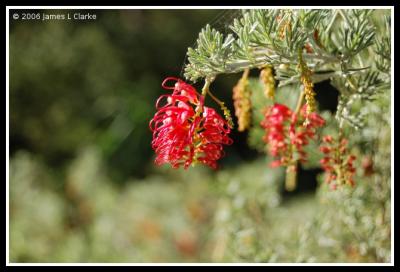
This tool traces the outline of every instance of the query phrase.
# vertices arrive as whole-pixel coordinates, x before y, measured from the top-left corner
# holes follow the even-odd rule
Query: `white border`
[[[10,265],[9,258],[9,115],[9,59],[9,9],[7,6],[6,11],[6,174],[7,178],[6,185],[6,265]]]
[[[11,9],[17,9],[15,10],[24,9],[57,9],[55,10],[68,9],[72,10],[75,9],[87,9],[91,10],[98,9],[128,9],[132,10],[137,9],[156,9],[163,10],[186,9],[279,9],[283,8],[292,9],[302,9],[306,8],[311,9],[337,9],[341,8],[346,9],[390,9],[394,12],[394,6],[344,6],[346,7],[338,6],[93,6],[95,7],[87,6],[30,6],[7,6],[7,12]]]
[[[347,9],[392,9],[393,11],[393,6],[93,6],[95,7],[87,6],[30,6],[7,6],[7,11],[10,9],[53,9],[57,10],[68,9],[74,10],[72,9],[80,10],[87,9],[91,10],[100,9],[150,9],[165,10],[198,9],[279,9],[283,8],[292,9],[302,9],[306,8],[319,9],[336,9],[340,8]]]
[[[391,64],[391,114],[392,118],[391,135],[391,237],[391,263],[10,263],[9,260],[9,13],[10,9],[18,10],[23,9],[52,9],[61,10],[65,9],[72,10],[82,10],[87,9],[91,10],[104,9],[158,9],[162,10],[185,9],[253,9],[262,8],[275,9],[284,8],[301,9],[305,8],[322,9],[336,9],[340,8],[349,9],[391,9],[391,58],[394,59],[394,6],[302,6],[96,6],[94,7],[88,6],[6,6],[6,101],[6,157],[6,174],[7,178],[6,187],[6,263],[7,266],[108,266],[204,266],[281,266],[375,266],[394,266],[394,163],[394,104],[394,60]]]
[[[391,237],[391,262],[394,266],[394,255],[395,257],[394,248],[394,193],[394,138],[394,123],[395,125],[394,118],[395,118],[394,111],[394,72],[395,74],[394,67],[394,29],[394,6],[391,10],[391,67],[391,122],[391,177]]]

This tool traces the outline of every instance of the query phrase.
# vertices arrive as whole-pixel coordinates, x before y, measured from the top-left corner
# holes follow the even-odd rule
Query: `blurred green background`
[[[160,85],[165,76],[180,76],[188,47],[193,45],[201,28],[220,14],[220,10],[96,10],[88,11],[46,10],[10,11],[10,13],[34,13],[63,14],[76,12],[96,14],[97,20],[73,21],[62,20],[42,21],[10,20],[10,93],[10,262],[17,262],[239,262],[350,261],[387,261],[390,255],[387,245],[370,245],[361,253],[358,240],[353,244],[351,235],[346,236],[344,248],[341,242],[343,232],[338,241],[325,237],[321,245],[312,234],[317,223],[311,223],[319,213],[329,214],[316,208],[318,202],[313,190],[282,202],[283,169],[267,169],[268,158],[246,145],[247,134],[233,132],[234,145],[226,148],[226,157],[220,161],[221,170],[216,172],[201,166],[187,170],[172,170],[167,166],[157,168],[153,165],[154,153],[150,145],[152,136],[148,124],[155,111],[154,105],[158,96],[164,92]],[[231,89],[241,75],[226,75],[218,79],[212,87],[215,93],[226,102],[232,111]],[[302,179],[307,188],[316,188],[315,174]]]
[[[55,189],[64,202],[67,197],[66,210],[73,210],[73,201],[68,200],[70,181],[70,171],[80,171],[73,167],[83,167],[75,162],[90,153],[89,164],[102,161],[101,171],[109,176],[110,186],[122,186],[126,183],[137,183],[154,172],[153,159],[154,153],[150,145],[152,136],[148,124],[155,111],[154,105],[158,96],[164,92],[160,84],[166,76],[180,76],[184,63],[187,47],[193,45],[201,28],[219,14],[222,10],[73,10],[19,10],[9,13],[28,14],[71,14],[76,12],[96,14],[96,20],[77,21],[59,20],[10,20],[10,148],[11,170],[19,158],[29,158],[30,162],[46,167],[51,177],[45,188]],[[236,145],[227,149],[226,164],[234,164],[254,155],[243,142],[244,136],[236,134]],[[45,256],[37,256],[37,251],[17,252],[16,242],[11,239],[11,261],[47,260]],[[218,82],[214,87],[221,89],[220,96],[225,98],[231,107],[230,90],[238,76],[228,77]],[[85,181],[98,188],[100,180],[89,175]],[[64,209],[57,214],[63,221],[62,226],[72,220],[63,218]],[[22,196],[18,194],[11,202],[19,203]],[[84,166],[82,175],[90,170]],[[26,243],[30,243],[31,234],[28,235]],[[11,221],[16,218],[11,211]],[[102,176],[95,169],[93,174]],[[18,173],[27,169],[23,167]]]
[[[151,171],[148,167],[153,154],[150,146],[151,134],[148,128],[148,123],[155,111],[154,105],[157,97],[165,91],[160,86],[163,79],[168,76],[180,76],[183,67],[187,47],[193,45],[197,38],[197,34],[204,24],[215,18],[222,11],[218,10],[140,10],[104,11],[90,11],[98,16],[96,20],[78,21],[59,20],[45,21],[26,21],[11,20],[10,52],[10,151],[13,155],[18,149],[25,149],[39,155],[51,166],[62,167],[75,156],[77,151],[88,144],[97,146],[101,151],[116,179],[123,181],[130,176],[143,177]],[[237,76],[228,76],[217,82],[214,88],[231,104],[230,91]],[[247,158],[247,151],[241,152],[241,145],[233,146],[231,153]],[[42,13],[66,14],[66,11],[53,10]]]

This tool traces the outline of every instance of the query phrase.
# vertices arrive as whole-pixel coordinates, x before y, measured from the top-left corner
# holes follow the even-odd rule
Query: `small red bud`
[[[307,53],[313,53],[313,49],[311,45],[308,43],[305,44],[305,49]]]
[[[347,146],[348,142],[348,140],[346,139],[342,139],[340,143],[340,145],[344,147]]]
[[[332,143],[333,138],[331,138],[333,137],[329,135],[325,135],[323,138],[323,142],[328,143]]]
[[[270,163],[270,167],[274,168],[278,167],[282,165],[282,162],[279,160],[274,160],[276,161],[273,161]]]
[[[324,158],[320,160],[321,165],[322,164],[326,164],[331,160],[330,157],[324,157]]]
[[[356,156],[352,155],[350,155],[348,160],[349,162],[353,162],[356,158]]]
[[[326,146],[321,146],[320,149],[320,151],[324,153],[325,154],[329,153],[330,151],[331,153],[331,148]]]

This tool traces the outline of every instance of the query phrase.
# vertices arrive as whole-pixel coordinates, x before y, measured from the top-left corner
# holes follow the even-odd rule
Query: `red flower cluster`
[[[229,145],[233,142],[229,137],[230,129],[227,123],[214,109],[204,106],[204,97],[198,93],[194,87],[176,78],[169,77],[165,79],[162,85],[163,88],[173,90],[172,94],[163,95],[157,100],[156,105],[157,112],[154,117],[150,122],[150,128],[153,133],[152,147],[156,153],[155,164],[160,165],[165,163],[169,163],[175,168],[179,168],[182,164],[185,169],[192,164],[198,162],[205,164],[214,169],[217,168],[217,160],[224,156],[222,144]],[[174,86],[167,86],[166,83],[171,80],[176,81]]]
[[[326,145],[320,147],[320,150],[325,154],[324,158],[320,160],[321,165],[324,170],[326,174],[326,182],[331,185],[331,189],[336,189],[338,185],[347,184],[354,186],[355,184],[353,178],[356,169],[354,168],[353,163],[356,158],[354,155],[350,155],[347,147],[348,141],[347,139],[343,139],[338,143],[334,140],[332,136],[328,135],[323,137],[323,141]]]
[[[314,112],[310,113],[307,117],[306,105],[304,105],[299,114],[293,113],[287,106],[276,103],[265,110],[265,117],[261,124],[266,133],[263,139],[268,145],[268,148],[271,155],[276,157],[280,157],[280,159],[272,162],[271,166],[275,167],[283,165],[287,166],[292,165],[298,159],[302,162],[305,162],[307,155],[303,149],[314,136],[316,128],[323,126],[325,124],[325,120],[320,116]],[[310,120],[307,124],[303,125],[305,119]],[[299,157],[296,159],[294,155],[296,151]]]

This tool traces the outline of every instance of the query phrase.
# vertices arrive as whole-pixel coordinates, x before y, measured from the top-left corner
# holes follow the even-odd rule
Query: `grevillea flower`
[[[156,103],[156,107],[157,111],[150,123],[150,128],[153,133],[152,147],[156,153],[155,164],[160,165],[166,163],[170,163],[174,169],[182,166],[186,169],[191,165],[199,162],[207,165],[214,169],[217,168],[217,160],[221,158],[224,154],[222,146],[232,144],[232,139],[228,136],[230,129],[227,123],[214,109],[204,106],[204,97],[198,93],[194,87],[176,78],[169,77],[164,80],[162,87],[168,90],[172,90],[172,94],[167,94],[160,96]],[[174,87],[166,85],[168,81],[176,81]]]
[[[324,154],[324,158],[320,160],[321,165],[325,172],[326,183],[331,184],[331,189],[336,189],[338,185],[347,184],[353,186],[355,185],[353,178],[356,169],[354,168],[353,163],[356,158],[354,155],[349,154],[349,151],[347,147],[348,140],[344,138],[343,139],[336,141],[332,136],[328,135],[323,137],[323,141],[326,145],[321,146],[320,149]]]
[[[246,69],[244,72],[242,77],[234,87],[233,90],[233,97],[235,112],[235,114],[238,120],[238,131],[244,131],[250,127],[251,121],[251,102],[250,98],[251,94],[251,90],[248,87],[248,79],[249,69]]]
[[[307,159],[307,155],[304,148],[314,136],[318,127],[322,127],[325,123],[325,120],[320,116],[314,112],[307,115],[306,105],[303,106],[298,114],[294,113],[286,106],[282,104],[275,103],[274,105],[266,109],[264,119],[261,123],[261,125],[265,130],[265,135],[263,139],[268,145],[268,150],[271,155],[278,158],[278,160],[273,161],[271,165],[272,167],[283,166],[291,166],[291,170],[296,171],[295,167],[297,160],[304,163]],[[305,125],[302,124],[307,117],[310,121]]]

